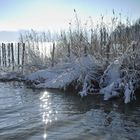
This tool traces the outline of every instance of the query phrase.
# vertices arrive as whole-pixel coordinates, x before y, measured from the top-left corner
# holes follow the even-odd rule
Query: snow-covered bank
[[[124,102],[127,103],[128,103],[132,100],[136,99],[134,91],[140,88],[140,54],[139,56],[140,52],[139,46],[140,45],[136,44],[134,49],[132,46],[134,45],[132,44],[122,57],[119,58],[109,65],[105,71],[100,81],[100,89],[101,87],[100,93],[104,95],[104,100],[107,100],[111,98],[121,96],[124,98]]]
[[[103,94],[104,94],[104,100],[107,100],[114,97],[119,96],[120,92],[121,85],[120,72],[120,67],[121,65],[119,60],[115,60],[113,63],[108,66],[103,75],[101,79],[100,80],[100,86],[101,88],[100,93]]]
[[[74,61],[75,60],[70,60],[66,63],[60,63],[53,67],[51,67],[45,70],[40,70],[29,75],[24,76],[20,73],[12,72],[9,73],[1,72],[0,76],[0,80],[3,81],[9,81],[13,80],[22,81],[24,80],[27,86],[32,88],[43,89],[41,88],[61,89],[66,90],[70,88],[74,88],[74,89],[79,91],[79,92],[82,97],[96,92],[100,90],[100,94],[104,95],[104,100],[109,100],[110,98],[119,97],[123,98],[125,103],[128,103],[133,100],[136,99],[135,94],[135,90],[137,90],[140,86],[140,51],[139,46],[138,44],[135,48],[135,49],[130,46],[128,50],[124,53],[124,55],[117,59],[108,66],[104,72],[104,68],[102,63],[101,65],[93,56],[89,55],[78,58]]]
[[[100,65],[98,63],[96,59],[92,56],[88,55],[80,58],[75,61],[55,66],[55,67],[44,70],[36,71],[38,72],[33,73],[25,78],[27,82],[26,83],[30,86],[36,88],[52,88],[61,89],[65,89],[69,86],[72,85],[76,88],[83,86],[83,90],[87,90],[88,82],[91,81],[89,82],[94,81],[96,85],[99,81],[101,74],[102,69]],[[84,92],[84,94],[86,94],[85,91]],[[86,82],[85,80],[86,78]],[[87,86],[85,86],[86,84]],[[76,85],[73,85],[74,84]]]
[[[7,81],[24,81],[25,80],[24,75],[20,72],[0,72],[0,81],[4,81],[2,82]]]

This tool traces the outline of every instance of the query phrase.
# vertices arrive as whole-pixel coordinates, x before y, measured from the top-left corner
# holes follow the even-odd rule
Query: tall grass
[[[26,32],[21,34],[19,39],[21,43],[22,42],[26,43],[26,46],[28,46],[28,50],[26,52],[27,58],[26,56],[27,60],[26,62],[32,64],[39,69],[39,68],[51,66],[52,62],[51,63],[52,59],[51,56],[48,56],[47,50],[44,49],[43,44],[45,42],[58,42],[56,43],[55,44],[55,52],[52,52],[56,55],[54,56],[53,57],[53,66],[58,63],[63,62],[67,62],[89,54],[94,56],[98,61],[102,63],[106,66],[117,58],[123,55],[133,41],[138,42],[140,41],[140,19],[139,19],[134,23],[132,24],[131,20],[127,17],[125,21],[121,14],[117,14],[113,9],[112,14],[112,18],[110,19],[110,23],[106,23],[104,19],[105,19],[105,16],[101,16],[99,22],[95,24],[93,21],[94,21],[91,17],[86,20],[85,23],[82,23],[75,9],[74,10],[74,17],[73,22],[69,23],[69,29],[67,30],[62,31],[59,33],[55,34],[55,36],[49,32],[50,31],[46,32],[39,33],[33,30]],[[51,52],[54,51],[50,49]],[[42,47],[38,47],[41,46],[42,44]]]

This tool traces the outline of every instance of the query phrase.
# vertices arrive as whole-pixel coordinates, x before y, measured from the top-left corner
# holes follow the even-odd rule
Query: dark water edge
[[[56,90],[36,90],[28,89],[23,83],[15,82],[9,82],[5,83],[0,83],[0,140],[64,140],[122,140],[139,140],[140,136],[140,103],[138,99],[135,102],[125,105],[121,99],[114,99],[107,101],[103,101],[103,98],[99,95],[90,95],[85,98],[82,98],[78,95],[74,93],[70,92],[64,92]]]

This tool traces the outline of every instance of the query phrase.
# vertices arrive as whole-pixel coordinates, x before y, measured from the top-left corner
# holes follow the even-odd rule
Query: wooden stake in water
[[[7,60],[6,57],[7,59],[6,55],[7,57],[6,52],[6,45],[4,43],[4,55],[5,67],[7,67]]]
[[[68,43],[68,56],[70,59],[70,43]]]
[[[55,48],[55,43],[53,43],[53,47],[52,54],[52,68],[54,65],[54,60]]]
[[[18,43],[18,65],[20,65],[20,43]]]
[[[14,52],[13,43],[11,43],[11,48],[12,60],[12,70],[14,70]]]
[[[8,66],[10,67],[11,66],[10,53],[10,44],[9,42],[7,48],[8,46]]]
[[[4,47],[4,43],[2,43],[2,57],[3,67],[5,67],[5,57],[4,54],[5,56]]]
[[[1,44],[0,47],[0,66],[2,66],[1,55]]]
[[[87,56],[87,45],[85,45],[84,48],[84,56]]]
[[[25,43],[23,43],[22,46],[23,47],[22,54],[22,67],[24,65],[24,61],[25,51]]]

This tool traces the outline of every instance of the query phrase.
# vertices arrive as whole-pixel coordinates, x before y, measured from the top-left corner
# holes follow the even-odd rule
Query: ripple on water
[[[115,103],[114,107],[114,102],[106,104],[101,101],[100,103],[100,98],[92,97],[82,100],[77,96],[71,95],[56,91],[38,91],[40,90],[32,91],[31,89],[27,89],[23,86],[19,88],[16,85],[16,89],[10,82],[10,84],[0,83],[0,140],[45,140],[43,139],[50,140],[113,140],[139,140],[140,136],[140,105],[134,106],[133,108],[126,106],[121,106]]]

